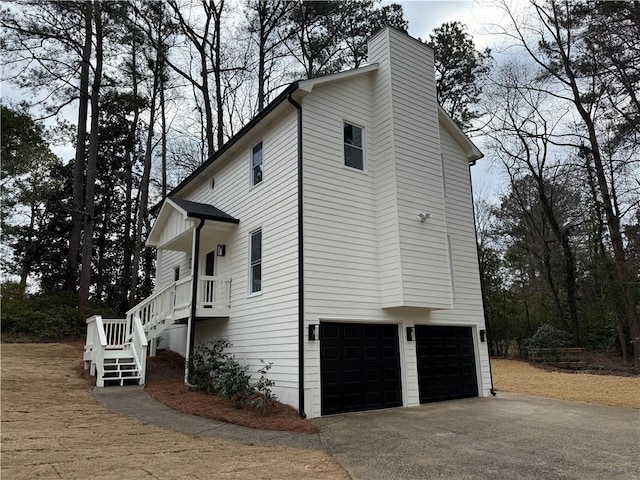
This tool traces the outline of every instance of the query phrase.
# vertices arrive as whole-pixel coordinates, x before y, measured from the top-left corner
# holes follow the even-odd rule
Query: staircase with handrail
[[[192,278],[188,277],[172,283],[147,298],[128,311],[125,319],[104,319],[98,314],[87,319],[87,334],[83,357],[85,369],[90,370],[90,374],[96,376],[96,386],[136,384],[143,385],[145,381],[146,363],[147,354],[155,355],[156,339],[166,328],[189,317],[192,291]],[[229,317],[231,280],[211,276],[199,276],[197,288],[196,317]],[[150,353],[146,350],[150,344]]]

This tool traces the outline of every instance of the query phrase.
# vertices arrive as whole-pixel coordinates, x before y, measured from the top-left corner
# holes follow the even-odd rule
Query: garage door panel
[[[349,346],[345,346],[344,349],[344,354],[343,359],[346,361],[351,361],[355,360],[356,362],[360,357],[360,351],[359,347],[355,346],[353,347]]]
[[[402,404],[398,337],[397,325],[379,324],[347,324],[322,322],[320,326],[321,358],[321,407],[322,415],[399,406]],[[330,357],[325,357],[325,352],[330,352]]]
[[[416,326],[416,346],[420,402],[423,403],[476,396],[478,395],[472,332],[471,327],[428,326]]]

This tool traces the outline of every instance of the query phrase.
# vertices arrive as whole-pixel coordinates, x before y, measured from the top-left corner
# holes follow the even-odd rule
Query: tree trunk
[[[149,127],[147,135],[143,174],[140,186],[140,201],[138,205],[137,223],[134,247],[134,253],[132,267],[129,300],[129,308],[135,307],[136,302],[136,297],[139,275],[141,254],[143,247],[142,236],[144,224],[147,213],[148,198],[153,146],[153,132],[155,123],[156,103],[159,87],[159,77],[162,73],[159,68],[160,63],[156,57],[154,72],[154,77],[150,104],[149,123]]]
[[[72,224],[69,241],[67,278],[65,283],[68,291],[76,292],[78,269],[80,261],[81,240],[83,227],[85,163],[85,157],[89,95],[89,79],[93,32],[92,25],[92,8],[90,2],[84,2],[82,8],[85,24],[84,30],[85,36],[82,54],[80,76],[78,118],[76,146],[73,174],[73,183],[72,187],[73,195]]]
[[[93,252],[93,235],[95,223],[94,215],[95,205],[95,182],[97,170],[99,115],[99,98],[102,75],[103,58],[102,31],[102,24],[100,0],[93,0],[96,47],[96,63],[91,94],[91,130],[89,140],[89,148],[87,162],[85,209],[84,235],[82,253],[82,267],[80,279],[79,298],[79,307],[88,306],[89,293],[91,281],[92,256]]]
[[[553,4],[553,19],[557,37],[556,41],[559,46],[560,60],[567,82],[571,89],[573,102],[587,130],[590,149],[589,153],[592,157],[598,186],[601,194],[603,207],[607,221],[616,268],[619,283],[623,293],[627,320],[631,330],[632,342],[634,349],[634,365],[640,368],[640,326],[638,320],[638,314],[636,310],[636,300],[634,280],[629,272],[620,225],[620,219],[614,210],[608,183],[606,177],[606,173],[602,159],[600,146],[594,122],[590,114],[585,108],[571,60],[564,49],[564,42],[559,32],[563,23],[558,14],[557,5]]]
[[[224,142],[224,108],[222,90],[221,72],[222,68],[221,47],[221,20],[224,4],[224,0],[220,0],[219,5],[213,4],[214,28],[213,37],[214,35],[213,51],[214,55],[213,64],[213,71],[215,82],[216,114],[216,120],[217,148],[220,148]],[[209,150],[208,156],[212,155],[213,151]]]

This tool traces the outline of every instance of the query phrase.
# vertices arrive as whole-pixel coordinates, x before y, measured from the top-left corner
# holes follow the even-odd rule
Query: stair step
[[[135,363],[127,363],[125,364],[110,364],[104,365],[104,370],[107,371],[112,371],[129,369],[133,369],[137,368],[137,364]]]
[[[130,363],[135,361],[136,360],[132,357],[128,356],[126,357],[106,358],[104,360],[105,363]]]
[[[111,380],[123,378],[129,379],[132,378],[140,378],[139,371],[135,370],[130,371],[122,371],[104,372],[103,378],[106,380],[111,379]]]

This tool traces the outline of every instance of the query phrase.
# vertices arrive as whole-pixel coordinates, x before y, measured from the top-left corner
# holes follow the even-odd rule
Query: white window
[[[262,141],[252,148],[252,187],[262,182],[263,176],[263,162]]]
[[[249,287],[249,291],[251,294],[261,292],[262,274],[262,270],[261,266],[262,262],[262,234],[261,229],[250,233],[250,250],[249,254],[250,258]]]
[[[344,164],[346,166],[360,170],[364,170],[364,129],[360,127],[345,122],[343,130],[344,134]]]

